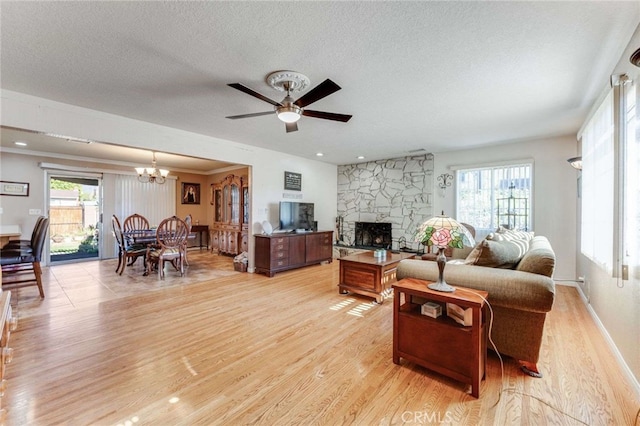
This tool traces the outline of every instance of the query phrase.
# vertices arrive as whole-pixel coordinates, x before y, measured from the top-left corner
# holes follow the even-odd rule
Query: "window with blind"
[[[165,184],[160,184],[142,183],[138,181],[137,176],[123,175],[115,175],[116,198],[114,212],[122,220],[132,214],[137,213],[147,218],[151,226],[157,226],[162,220],[175,214],[176,202],[176,189],[175,180],[169,178]]]
[[[456,201],[456,218],[459,222],[468,223],[476,228],[476,239],[481,239],[502,225],[515,229],[531,230],[532,195],[532,163],[526,163],[457,170]]]
[[[628,278],[638,283],[640,282],[640,184],[640,145],[639,118],[640,112],[637,107],[639,95],[637,82],[633,81],[625,86],[625,122],[626,120],[624,151],[622,156],[624,161],[623,194],[624,218],[622,234],[623,241],[622,260],[627,267],[629,272]]]
[[[615,236],[614,231],[614,100],[613,92],[611,90],[584,128],[582,135],[582,159],[583,163],[582,178],[582,186],[581,249],[582,253],[609,273],[613,273],[614,261],[613,257]]]

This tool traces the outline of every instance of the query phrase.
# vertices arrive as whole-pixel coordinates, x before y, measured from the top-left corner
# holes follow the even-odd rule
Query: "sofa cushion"
[[[530,243],[530,248],[520,261],[515,269],[519,271],[528,272],[544,275],[548,277],[552,277],[555,266],[555,254],[549,242],[546,237],[538,236],[539,237],[534,237]]]
[[[465,264],[490,267],[496,268],[513,269],[518,263],[527,251],[530,243],[526,240],[515,240],[509,241],[507,240],[497,241],[486,239],[477,244],[465,260]]]

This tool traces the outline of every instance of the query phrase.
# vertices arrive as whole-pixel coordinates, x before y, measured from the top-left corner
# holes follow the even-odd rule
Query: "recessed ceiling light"
[[[15,141],[14,144],[18,146],[27,146],[27,143],[25,142],[19,141]]]
[[[358,159],[364,159],[365,157],[361,155],[356,158]]]
[[[323,153],[319,152],[316,154],[316,156],[321,157],[323,156]]]

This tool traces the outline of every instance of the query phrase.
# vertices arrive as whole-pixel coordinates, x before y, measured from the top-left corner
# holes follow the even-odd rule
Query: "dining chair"
[[[184,262],[186,247],[186,242],[188,234],[185,221],[175,216],[162,220],[156,231],[156,247],[149,245],[147,248],[146,257],[147,267],[144,275],[148,275],[154,265],[157,267],[159,279],[164,280],[164,265],[168,260],[183,277],[184,273]]]
[[[45,217],[43,216],[39,216],[35,224],[31,233],[31,238],[27,240],[11,240],[5,244],[2,248],[2,250],[21,249],[33,249],[33,245],[35,244],[36,237],[38,234],[38,230],[42,224]]]
[[[135,213],[126,217],[122,225],[122,228],[125,235],[134,231],[142,231],[150,229],[150,225],[148,219],[141,215],[136,213]],[[133,241],[128,241],[129,247],[134,245]]]
[[[23,249],[19,248],[5,249],[3,248],[0,255],[0,262],[2,269],[2,288],[7,289],[24,287],[33,285],[37,285],[41,298],[45,298],[42,282],[42,272],[40,263],[41,261],[42,253],[49,227],[49,218],[45,218],[40,223],[32,246]],[[33,274],[33,277],[21,278],[24,274]]]
[[[123,224],[123,230],[124,232],[140,230],[148,230],[150,227],[148,219],[141,215],[136,213],[131,215],[126,218]]]
[[[191,233],[192,225],[192,215],[188,214],[184,220],[187,226],[187,236]],[[186,266],[189,266],[188,258],[187,254],[188,244],[188,239],[185,240],[184,249],[184,262]]]
[[[30,250],[32,251],[35,244],[39,229],[44,223],[45,216],[39,216],[32,232],[31,238],[28,240],[23,239],[17,240],[11,240],[1,248],[3,250],[19,249],[24,250]]]
[[[117,242],[119,251],[118,256],[118,265],[115,271],[121,276],[127,264],[127,260],[131,259],[130,265],[134,263],[137,258],[146,256],[147,249],[146,246],[128,246],[123,233],[119,220],[116,215],[112,215],[112,226],[114,235]],[[146,265],[146,261],[142,263]]]

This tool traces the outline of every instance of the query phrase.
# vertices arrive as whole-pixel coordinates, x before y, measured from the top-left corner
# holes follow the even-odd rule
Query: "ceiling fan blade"
[[[240,115],[228,116],[225,118],[232,119],[238,119],[254,117],[268,115],[274,114],[276,112],[274,111],[269,111],[267,112],[263,112],[244,114]]]
[[[298,131],[297,123],[295,122],[291,123],[285,123],[286,131],[287,133],[291,132]]]
[[[352,117],[352,115],[325,112],[321,111],[309,110],[303,110],[302,115],[311,117],[331,120],[344,122],[348,122]]]
[[[251,89],[239,83],[230,83],[232,84],[228,84],[228,86],[243,92],[271,104],[275,106],[283,106],[278,102],[274,101]]]
[[[302,108],[327,96],[341,89],[342,88],[329,79],[327,79],[314,88],[294,102],[294,104]]]

